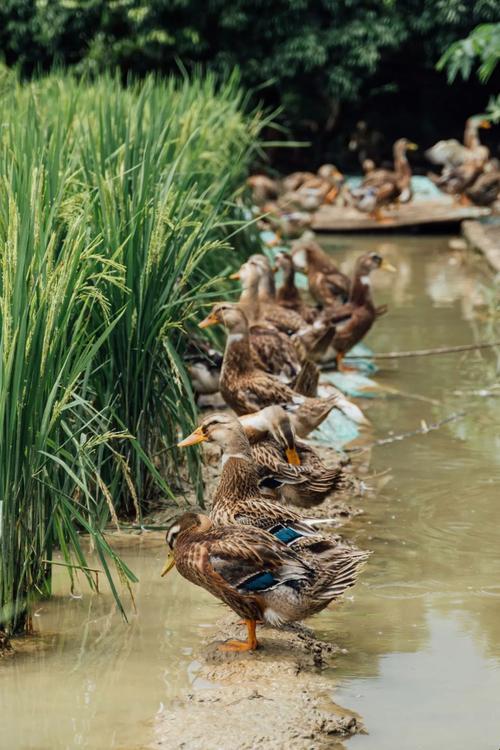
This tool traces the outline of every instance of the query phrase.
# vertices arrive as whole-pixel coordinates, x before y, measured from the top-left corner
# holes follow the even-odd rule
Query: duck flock
[[[371,290],[371,274],[378,270],[396,270],[374,251],[356,258],[352,279],[345,275],[309,235],[293,244],[290,252],[277,252],[272,263],[265,255],[252,255],[233,276],[242,286],[238,302],[218,302],[198,327],[222,326],[227,335],[223,356],[212,349],[207,339],[198,342],[187,356],[194,387],[200,397],[219,392],[226,405],[223,411],[209,411],[195,430],[178,444],[182,448],[208,441],[221,449],[220,470],[217,486],[208,501],[210,514],[187,512],[170,520],[166,537],[169,553],[162,575],[174,567],[189,581],[208,590],[245,621],[248,639],[224,642],[219,648],[228,651],[245,651],[257,649],[256,625],[262,623],[277,627],[290,626],[323,610],[353,585],[369,554],[330,532],[333,519],[313,515],[325,500],[349,485],[338,457],[329,467],[306,439],[331,413],[342,412],[344,418],[361,424],[367,421],[359,407],[331,384],[322,380],[321,367],[326,363],[346,370],[345,356],[365,335],[385,309],[375,306]],[[304,296],[294,283],[297,270],[306,275],[310,294]],[[275,271],[281,270],[282,285],[277,289]]]
[[[372,159],[366,158],[362,161],[363,177],[358,187],[350,186],[339,170],[332,164],[323,164],[316,172],[294,172],[279,181],[261,173],[252,175],[248,181],[256,211],[264,215],[260,222],[261,227],[270,229],[280,237],[295,239],[311,226],[315,212],[323,205],[334,205],[354,209],[369,216],[377,222],[385,222],[385,210],[397,211],[400,206],[413,201],[412,169],[408,159],[408,152],[417,150],[417,145],[405,138],[400,138],[393,145],[393,169],[377,167]],[[429,171],[428,178],[444,193],[450,196],[457,204],[492,207],[500,196],[500,163],[480,141],[479,130],[491,128],[489,120],[476,116],[466,120],[463,143],[453,139],[442,140],[424,152],[427,160],[442,169],[440,175]]]

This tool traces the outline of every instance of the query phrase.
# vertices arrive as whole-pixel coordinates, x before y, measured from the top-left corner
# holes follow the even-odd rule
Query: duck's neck
[[[249,283],[245,284],[242,289],[239,300],[239,306],[244,310],[249,322],[254,322],[259,319],[260,307],[258,293],[258,279]]]
[[[280,290],[280,296],[286,299],[291,300],[295,300],[299,298],[299,293],[294,281],[295,273],[292,265],[291,264],[284,268],[283,269],[283,282],[282,286]]]
[[[257,471],[253,463],[249,446],[247,455],[245,452],[239,453],[230,453],[224,452],[223,457],[223,466],[218,486],[213,497],[213,507],[221,503],[238,503],[254,497],[259,494],[258,477]]]
[[[352,304],[358,307],[365,307],[374,308],[374,305],[371,292],[371,280],[369,274],[364,274],[360,271],[357,271],[354,277],[349,299]]]
[[[267,303],[275,302],[276,296],[276,287],[273,272],[264,272],[260,280],[258,287],[258,298],[260,302]]]
[[[464,144],[467,148],[471,149],[475,149],[481,145],[478,130],[478,126],[472,121],[467,121],[465,128],[464,137]]]
[[[397,175],[401,178],[406,178],[411,177],[411,168],[406,155],[406,151],[402,148],[397,148],[394,152],[394,161],[395,171]]]
[[[331,271],[335,268],[335,263],[319,248],[314,248],[314,251],[308,254],[308,267],[314,272],[322,272],[327,273]]]
[[[237,330],[231,330],[228,334],[222,366],[221,373],[221,378],[224,372],[229,370],[234,372],[243,373],[253,369],[248,328],[247,327]]]

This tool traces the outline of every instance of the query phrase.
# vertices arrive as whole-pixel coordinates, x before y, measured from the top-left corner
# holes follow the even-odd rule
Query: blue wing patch
[[[249,592],[265,590],[279,583],[270,572],[259,572],[242,583],[239,588]]]
[[[304,535],[297,531],[292,528],[280,525],[272,528],[269,531],[273,536],[285,544],[288,545],[292,544],[294,541],[303,536]]]

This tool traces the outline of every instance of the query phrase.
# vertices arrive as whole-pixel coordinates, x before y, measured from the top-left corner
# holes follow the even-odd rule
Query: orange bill
[[[177,444],[179,448],[180,447],[186,447],[200,443],[207,440],[207,436],[203,433],[202,428],[198,427],[189,435]]]
[[[288,463],[296,466],[301,465],[301,461],[296,449],[294,448],[287,448],[286,451],[286,455]]]
[[[210,326],[219,324],[220,322],[218,318],[214,313],[210,313],[206,318],[201,321],[198,325],[199,328],[205,328],[210,327]]]

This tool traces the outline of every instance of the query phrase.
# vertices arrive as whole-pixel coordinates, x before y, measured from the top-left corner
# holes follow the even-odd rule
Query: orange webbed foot
[[[253,620],[244,620],[247,627],[247,641],[241,641],[232,639],[225,642],[219,646],[219,650],[225,652],[243,652],[256,650],[258,648],[258,644],[256,636],[256,627],[257,621]]]
[[[232,639],[225,642],[218,647],[220,651],[225,652],[244,652],[254,650],[258,646],[254,646],[246,641],[232,640]]]

